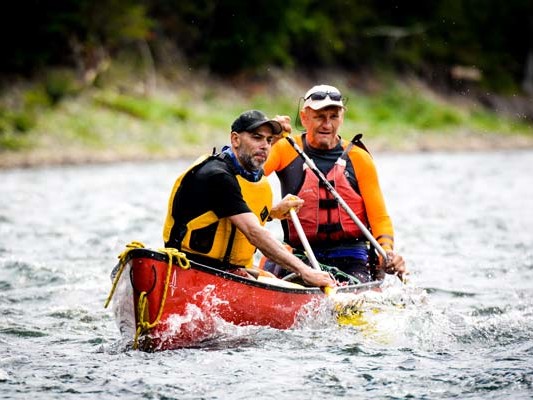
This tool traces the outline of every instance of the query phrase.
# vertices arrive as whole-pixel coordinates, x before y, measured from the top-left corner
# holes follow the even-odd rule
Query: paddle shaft
[[[321,269],[312,249],[308,240],[295,210],[292,208],[288,211],[290,211],[290,215],[299,237],[303,245],[311,264],[314,269],[321,270]]]
[[[372,235],[370,231],[367,228],[355,214],[349,206],[317,167],[313,160],[307,156],[294,140],[294,139],[285,132],[284,136],[299,155],[313,172],[332,195],[338,203],[345,211],[361,230],[365,236],[376,249],[383,258],[386,264],[388,259],[387,254],[382,247]]]

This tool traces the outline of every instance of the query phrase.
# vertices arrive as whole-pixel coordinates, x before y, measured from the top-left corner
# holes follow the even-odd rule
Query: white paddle
[[[289,211],[294,225],[297,231],[299,238],[303,245],[311,264],[314,269],[321,270],[321,269],[308,240],[305,234],[302,226],[295,210],[292,207]]]

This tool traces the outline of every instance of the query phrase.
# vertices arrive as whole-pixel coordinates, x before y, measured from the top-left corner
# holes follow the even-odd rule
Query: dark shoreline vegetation
[[[3,88],[0,100],[0,168],[180,158],[194,158],[226,143],[231,122],[237,114],[246,109],[259,108],[271,115],[282,114],[293,117],[293,129],[301,128],[295,124],[299,97],[314,83],[328,83],[338,86],[348,99],[343,135],[347,140],[357,133],[363,133],[365,141],[372,152],[393,151],[468,151],[533,148],[533,124],[527,114],[519,112],[529,103],[524,99],[496,97],[490,110],[483,100],[466,86],[452,90],[432,87],[412,75],[394,75],[390,73],[354,73],[346,70],[288,71],[268,67],[260,76],[239,75],[225,79],[203,72],[174,68],[150,76],[123,63],[115,63],[90,87],[80,88],[73,69],[50,69],[39,78],[32,80],[18,80]]]
[[[422,3],[375,0],[356,2],[332,0],[325,3],[311,0],[285,1],[202,0],[196,3],[161,0],[60,1],[15,2],[6,9],[0,33],[4,39],[0,67],[0,168],[59,164],[197,156],[225,143],[232,119],[245,109],[258,108],[272,114],[297,115],[298,99],[311,85],[324,82],[338,86],[349,100],[343,135],[348,139],[362,132],[371,151],[450,151],[533,147],[533,2],[522,0],[493,1],[463,0],[438,0]]]

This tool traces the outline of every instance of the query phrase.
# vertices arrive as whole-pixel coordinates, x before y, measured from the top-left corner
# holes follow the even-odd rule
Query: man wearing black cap
[[[178,178],[171,193],[163,235],[165,246],[179,249],[192,260],[236,273],[252,266],[254,252],[257,248],[266,256],[300,276],[307,284],[317,286],[333,286],[334,282],[326,272],[314,270],[305,264],[286,249],[264,226],[268,218],[285,218],[291,208],[300,208],[303,201],[286,196],[277,206],[272,207],[272,191],[268,180],[264,177],[262,168],[268,156],[274,137],[282,132],[281,124],[257,110],[251,110],[243,113],[232,123],[230,137],[231,146],[225,146],[220,154],[202,157]]]

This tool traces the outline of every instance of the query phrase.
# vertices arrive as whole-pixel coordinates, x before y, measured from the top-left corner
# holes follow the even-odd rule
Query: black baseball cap
[[[246,131],[252,131],[262,125],[266,124],[270,125],[274,134],[280,134],[282,131],[282,127],[280,123],[274,120],[270,119],[262,112],[258,110],[250,110],[244,112],[235,120],[231,126],[231,130],[238,133]]]

